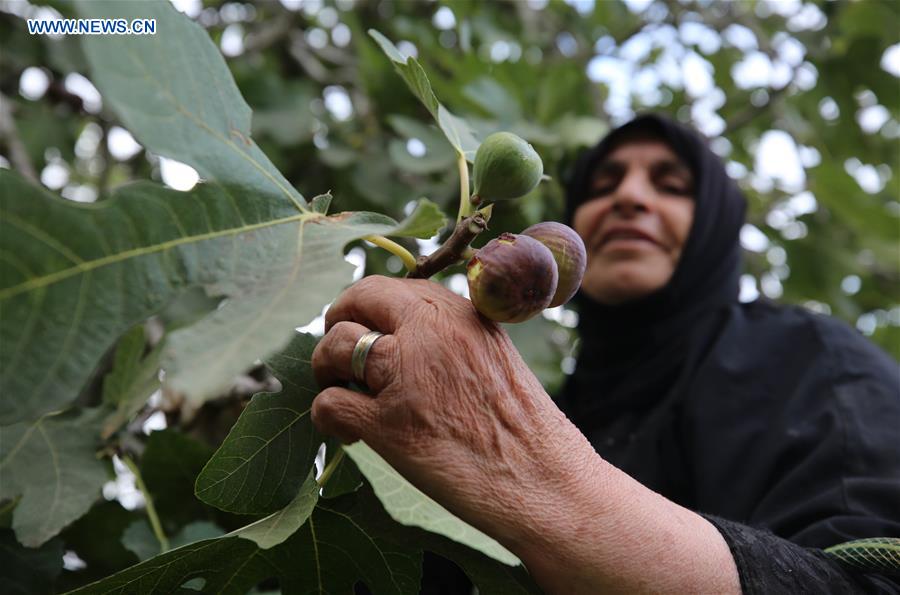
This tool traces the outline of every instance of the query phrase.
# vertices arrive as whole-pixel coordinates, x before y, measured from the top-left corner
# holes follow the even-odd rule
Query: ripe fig
[[[571,227],[555,222],[542,222],[525,229],[522,234],[538,240],[550,250],[556,263],[559,277],[556,291],[548,307],[554,307],[564,304],[569,301],[579,288],[586,268],[586,250],[583,240]]]
[[[467,265],[467,274],[470,297],[477,310],[486,317],[498,322],[522,322],[534,316],[547,307],[556,290],[558,276],[556,264],[550,250],[532,237],[507,233],[503,233],[480,249]]]
[[[476,153],[473,170],[474,190],[473,198],[477,197],[482,201],[492,202],[497,200],[518,198],[530,192],[539,182],[543,173],[543,164],[539,155],[528,142],[514,134],[507,132],[498,132],[488,136],[479,147]]]

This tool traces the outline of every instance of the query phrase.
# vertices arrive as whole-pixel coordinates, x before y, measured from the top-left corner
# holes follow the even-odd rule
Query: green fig
[[[549,249],[553,256],[557,266],[559,278],[556,291],[548,307],[555,307],[566,303],[572,298],[579,288],[586,268],[586,250],[583,240],[571,227],[555,222],[541,222],[526,229],[521,233],[539,241]]]
[[[543,165],[540,157],[530,144],[516,135],[508,132],[499,132],[490,135],[483,141],[476,152],[473,171],[474,191],[473,202],[485,201],[492,202],[498,200],[518,198],[525,195],[537,186],[543,174]]]
[[[480,249],[467,265],[467,276],[471,302],[480,313],[490,319],[499,322],[522,322],[536,315],[548,306],[556,290],[558,276],[556,264],[550,250],[538,241],[528,236],[504,233]]]

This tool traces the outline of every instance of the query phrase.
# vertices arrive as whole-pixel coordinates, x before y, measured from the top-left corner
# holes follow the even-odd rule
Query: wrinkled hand
[[[587,440],[555,406],[523,362],[502,327],[478,315],[471,303],[431,281],[366,277],[342,294],[325,316],[327,332],[313,353],[313,369],[323,390],[312,403],[312,420],[319,430],[349,443],[361,438],[411,482],[462,519],[498,540],[525,563],[533,579],[547,593],[741,592],[736,566],[722,535],[707,520],[651,491],[600,458]],[[351,379],[350,360],[356,341],[370,329],[385,333],[368,352],[365,380],[372,394],[355,392],[341,386]]]
[[[312,355],[313,371],[322,390],[312,405],[312,421],[320,431],[349,443],[362,439],[411,482],[465,520],[512,546],[527,538],[528,518],[514,518],[510,515],[549,507],[571,477],[577,476],[578,452],[587,442],[558,409],[521,358],[503,328],[479,315],[469,301],[430,281],[394,279],[374,276],[362,279],[342,294],[326,314],[326,333]],[[375,342],[367,357],[365,379],[371,394],[355,392],[343,387],[351,379],[350,358],[357,340],[371,329],[386,334]]]

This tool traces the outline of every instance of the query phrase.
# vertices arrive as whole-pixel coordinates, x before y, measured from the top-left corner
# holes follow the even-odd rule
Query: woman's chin
[[[664,286],[671,276],[672,270],[667,271],[653,263],[643,262],[635,260],[619,260],[588,268],[584,277],[582,285],[585,292],[594,299],[601,303],[615,305],[641,298]]]

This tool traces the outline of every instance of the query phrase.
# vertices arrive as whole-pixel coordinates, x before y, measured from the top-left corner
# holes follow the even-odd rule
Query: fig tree
[[[467,277],[471,300],[478,311],[486,317],[498,322],[522,322],[536,315],[548,306],[556,290],[558,276],[556,264],[550,250],[538,241],[528,236],[503,233],[480,249],[467,265]]]
[[[523,196],[537,186],[543,173],[543,165],[540,157],[528,142],[516,135],[508,132],[498,132],[488,136],[481,144],[476,152],[473,171],[474,191],[473,202],[512,199]]]
[[[554,307],[564,304],[569,301],[579,288],[585,271],[586,263],[586,250],[582,239],[571,227],[555,222],[541,222],[526,229],[521,233],[539,241],[550,250],[556,263],[558,271],[558,282],[556,291],[548,307]]]

